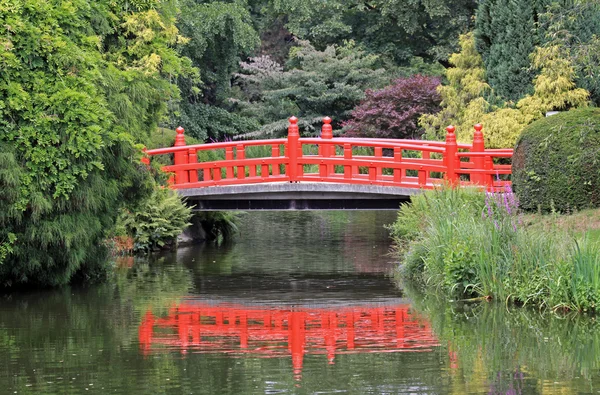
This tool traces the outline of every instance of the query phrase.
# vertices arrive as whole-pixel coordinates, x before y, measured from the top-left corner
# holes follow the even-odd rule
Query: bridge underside
[[[419,189],[402,188],[387,186],[338,184],[332,183],[288,183],[267,183],[244,185],[220,186],[201,188],[179,189],[180,195],[186,197],[188,204],[193,207],[193,211],[262,210],[397,210],[401,204],[410,200],[410,196],[420,193]]]

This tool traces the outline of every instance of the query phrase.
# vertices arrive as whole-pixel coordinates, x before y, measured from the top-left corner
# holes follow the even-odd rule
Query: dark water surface
[[[563,394],[600,393],[600,324],[590,317],[560,317],[490,304],[457,305],[400,291],[388,275],[393,265],[389,256],[389,239],[383,225],[394,221],[393,212],[285,212],[245,214],[237,242],[220,246],[206,245],[184,249],[152,259],[119,259],[115,275],[104,285],[0,296],[0,394],[69,394],[106,393],[141,394],[318,394],[341,393],[364,394],[432,393],[437,394]]]

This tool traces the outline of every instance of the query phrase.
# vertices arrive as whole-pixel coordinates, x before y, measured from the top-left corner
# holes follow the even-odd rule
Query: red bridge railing
[[[299,134],[298,119],[292,116],[289,121],[287,139],[235,141],[186,146],[183,128],[178,128],[175,146],[145,151],[150,156],[173,154],[173,165],[164,166],[162,170],[174,173],[172,188],[179,189],[270,182],[322,182],[352,184],[366,184],[401,187],[431,189],[445,181],[455,185],[477,184],[483,186],[489,191],[502,191],[510,182],[505,175],[511,175],[511,165],[494,163],[496,158],[512,158],[513,149],[485,149],[481,124],[475,125],[472,145],[456,143],[455,129],[452,125],[448,127],[445,141],[355,138],[334,138],[332,134],[331,119],[325,117],[320,138],[301,138]],[[198,161],[203,152],[209,152],[218,159]]]
[[[172,308],[167,317],[156,317],[149,312],[145,316],[139,328],[139,341],[142,354],[160,353],[169,350],[183,353],[224,353],[236,355],[251,354],[267,358],[291,357],[295,375],[300,375],[305,354],[324,354],[329,363],[334,363],[335,356],[342,354],[384,352],[417,352],[430,351],[439,344],[428,322],[412,311],[409,305],[343,307],[335,309],[321,308],[298,308],[290,309],[228,305],[199,304],[193,303]]]

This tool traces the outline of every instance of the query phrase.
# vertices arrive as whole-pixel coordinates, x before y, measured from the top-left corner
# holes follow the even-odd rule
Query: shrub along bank
[[[540,210],[546,212],[553,210],[564,212],[589,208],[600,207],[600,108],[584,108],[569,111],[536,121],[524,129],[518,140],[513,159],[513,185],[521,203],[521,207],[527,210]]]
[[[411,203],[401,207],[397,220],[391,227],[401,265],[401,272],[404,277],[415,280],[428,291],[438,291],[456,298],[489,297],[497,300],[557,309],[565,309],[583,311],[600,309],[600,246],[587,235],[575,235],[558,226],[544,227],[526,226],[526,220],[519,211],[515,195],[510,190],[497,194],[484,193],[474,189],[461,189],[441,188],[415,197]]]

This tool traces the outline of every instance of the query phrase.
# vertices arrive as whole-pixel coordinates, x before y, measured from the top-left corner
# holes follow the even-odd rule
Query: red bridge
[[[445,141],[351,138],[333,138],[330,118],[325,117],[320,138],[300,138],[297,118],[291,117],[286,139],[235,141],[186,146],[183,128],[178,128],[175,146],[145,151],[150,156],[173,154],[174,165],[163,166],[163,170],[173,173],[171,186],[194,203],[197,210],[228,209],[353,209],[386,208],[397,209],[399,203],[424,189],[430,189],[445,182],[455,185],[480,185],[490,191],[502,191],[509,182],[506,175],[511,175],[511,165],[494,163],[496,158],[512,158],[513,149],[485,149],[481,124],[476,125],[472,144],[457,144],[454,127],[448,126]]]
[[[412,312],[409,304],[404,304],[376,307],[311,308],[275,309],[230,305],[218,305],[189,303],[173,308],[166,318],[156,318],[148,311],[139,329],[140,350],[145,354],[170,350],[182,353],[227,353],[233,355],[252,354],[261,357],[272,358],[291,357],[294,374],[300,378],[305,353],[326,355],[328,363],[334,363],[336,355],[352,353],[427,351],[439,345],[428,323]]]

